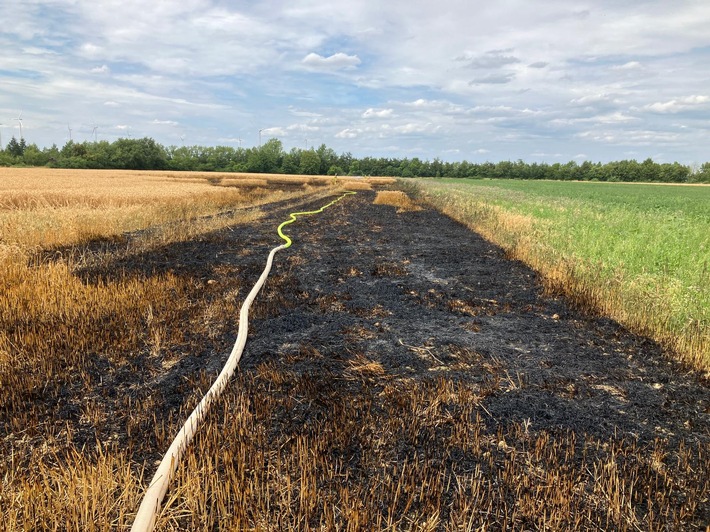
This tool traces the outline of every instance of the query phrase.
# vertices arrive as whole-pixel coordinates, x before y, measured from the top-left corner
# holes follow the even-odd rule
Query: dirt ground
[[[296,432],[330,414],[334,404],[350,400],[354,394],[369,394],[376,406],[387,383],[433,382],[440,379],[478,387],[481,399],[477,409],[488,434],[496,434],[516,424],[535,434],[563,435],[609,442],[630,442],[638,449],[650,448],[661,440],[668,455],[685,448],[697,449],[705,457],[710,446],[710,387],[700,377],[676,364],[653,342],[630,333],[615,322],[572,308],[561,295],[545,294],[537,275],[521,263],[508,260],[500,249],[432,209],[397,214],[394,207],[373,204],[374,192],[362,191],[318,215],[303,218],[286,229],[295,242],[291,248],[277,253],[273,272],[254,308],[249,338],[239,369],[238,382],[268,365],[287,368],[293,382],[310,381],[312,390],[269,384],[272,394],[297,399],[267,422],[272,432]],[[149,275],[168,272],[195,280],[195,297],[207,300],[227,297],[238,277],[240,303],[261,271],[269,249],[279,244],[274,230],[290,209],[283,205],[252,226],[228,228],[211,235],[116,261],[108,267],[79,271],[87,283],[111,276]],[[137,400],[159,393],[164,400],[160,416],[174,415],[193,391],[188,382],[201,372],[211,381],[221,368],[235,339],[237,316],[215,326],[207,337],[186,327],[183,345],[168,346],[169,364],[144,352],[129,366],[111,369],[97,359],[95,370],[104,373],[101,386],[90,393],[106,405],[130,394]],[[706,498],[684,522],[699,529],[710,523],[709,482],[706,477],[696,491]],[[65,403],[57,406],[62,418],[72,419],[72,402],[87,399],[68,388]],[[151,448],[148,440],[145,448],[136,448],[136,458],[158,459],[165,450]],[[102,436],[88,426],[74,436],[90,442]],[[352,462],[360,448],[339,449],[338,454]],[[123,436],[119,417],[103,430]],[[366,378],[355,381],[347,376],[359,367]],[[367,363],[378,369],[368,374],[361,369]],[[436,430],[426,447],[436,448]],[[324,204],[321,200],[301,206],[306,209]],[[399,445],[397,453],[418,452]],[[187,323],[205,318],[186,315]],[[376,409],[376,415],[386,415],[387,408]]]

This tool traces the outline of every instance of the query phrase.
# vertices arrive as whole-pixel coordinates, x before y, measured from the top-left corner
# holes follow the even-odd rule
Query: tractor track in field
[[[387,409],[378,406],[384,387],[393,382],[412,383],[444,380],[475,385],[480,392],[479,414],[486,432],[493,435],[517,423],[536,434],[585,436],[603,442],[626,441],[645,449],[662,440],[670,456],[679,448],[710,449],[710,388],[705,380],[676,363],[651,340],[633,334],[611,320],[573,308],[562,296],[545,294],[537,274],[519,262],[508,260],[502,250],[432,209],[397,214],[394,207],[373,204],[374,192],[362,191],[316,216],[303,218],[288,228],[294,246],[277,254],[271,276],[255,304],[249,338],[237,373],[259,380],[263,367],[283,368],[286,384],[261,383],[291,407],[276,411],[265,423],[270,433],[297,433],[328,417],[334,406],[358,394],[371,396],[375,415],[385,415]],[[224,229],[201,237],[117,260],[109,266],[77,272],[87,282],[116,277],[169,274],[193,279],[195,300],[207,301],[225,297],[241,282],[237,298],[243,299],[259,273],[269,249],[278,244],[275,228],[284,218],[285,207],[250,225]],[[159,394],[161,408],[155,418],[177,419],[201,372],[210,383],[222,367],[236,334],[236,319],[205,339],[201,327],[189,328],[202,319],[186,310],[182,344],[167,345],[159,358],[142,352],[130,365],[114,368],[97,358],[93,371],[104,374],[101,386],[91,393],[108,404],[130,394],[138,401]],[[134,458],[151,465],[166,449],[152,448],[148,437],[144,446],[134,447]],[[705,504],[687,521],[698,528],[710,522],[710,505]],[[66,400],[55,408],[66,419],[73,418],[72,388],[67,384]],[[75,431],[76,443],[103,439],[93,427]],[[359,448],[333,450],[356,468]],[[394,443],[402,457],[422,451],[404,442]],[[360,371],[361,380],[346,378],[366,363],[382,368],[370,373]],[[125,439],[119,418],[103,431],[117,433],[119,441]],[[428,459],[436,460],[436,437],[424,445]],[[470,471],[469,458],[461,457],[461,467]],[[304,204],[304,208],[321,206],[323,199]],[[459,467],[441,459],[442,467]]]

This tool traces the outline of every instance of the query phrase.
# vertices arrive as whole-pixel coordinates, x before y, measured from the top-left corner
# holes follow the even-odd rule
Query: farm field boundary
[[[523,261],[542,273],[549,290],[566,292],[578,303],[613,318],[640,333],[652,337],[693,367],[710,374],[710,207],[710,187],[678,187],[635,184],[497,180],[420,180],[404,185],[415,188],[418,195],[444,213],[465,224],[505,249],[512,257]]]

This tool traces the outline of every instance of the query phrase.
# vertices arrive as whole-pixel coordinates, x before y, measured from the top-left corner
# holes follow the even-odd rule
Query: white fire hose
[[[283,227],[296,221],[296,216],[319,213],[353,192],[347,192],[335,200],[315,211],[291,213],[291,218],[278,227],[278,235],[287,242],[272,249],[268,256],[265,268],[240,309],[237,339],[224,367],[211,387],[190,415],[165,454],[145,493],[131,528],[131,532],[148,532],[154,529],[162,501],[167,491],[170,482],[188,446],[194,437],[211,405],[221,394],[236,369],[246,343],[248,332],[248,314],[252,303],[265,282],[270,272],[274,256],[278,251],[290,247],[291,239],[281,231]]]

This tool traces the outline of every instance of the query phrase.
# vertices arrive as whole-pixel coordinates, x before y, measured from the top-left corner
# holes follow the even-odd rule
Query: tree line
[[[580,164],[574,161],[566,163],[528,163],[521,160],[477,163],[465,161],[446,162],[436,158],[430,161],[417,158],[355,157],[349,152],[338,154],[324,144],[315,149],[306,150],[295,148],[285,152],[281,140],[271,139],[261,146],[248,148],[189,146],[162,146],[151,138],[133,139],[122,138],[115,141],[81,142],[68,141],[61,149],[56,146],[40,149],[34,144],[27,145],[24,139],[13,139],[0,151],[0,166],[43,166],[64,168],[205,171],[270,173],[321,175],[359,175],[410,177],[491,178],[687,183],[710,182],[710,162],[694,167],[677,163],[656,163],[650,158],[643,161],[627,160],[604,163],[585,161]]]

